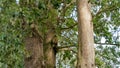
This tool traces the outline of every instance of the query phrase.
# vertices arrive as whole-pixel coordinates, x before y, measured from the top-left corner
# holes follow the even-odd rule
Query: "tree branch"
[[[75,45],[69,45],[71,46],[65,45],[67,46],[58,46],[55,48],[59,51],[57,52],[62,51],[72,51],[72,52],[77,54],[77,52],[73,50],[73,48],[77,48],[77,46]],[[103,45],[111,45],[116,46],[114,45],[119,46],[120,46],[119,44],[115,44],[103,43],[96,43],[94,44]]]
[[[61,8],[60,12],[60,16],[61,18],[58,17],[58,22],[59,20],[58,24],[61,23],[62,23],[66,20],[64,20],[65,14],[67,10],[72,4],[76,2],[76,0],[72,0],[68,5],[65,1],[66,0],[63,0],[63,5],[61,5],[62,10]]]
[[[71,29],[75,27],[78,23],[76,23],[66,28],[61,28],[61,30]]]
[[[65,46],[58,46],[57,49],[59,50],[63,50],[61,49],[66,50],[67,49],[68,51],[71,47],[72,48],[78,47],[76,45],[72,45],[68,46],[69,45]],[[96,43],[94,44],[103,45],[111,45],[116,46],[120,46],[119,44],[115,44],[105,43]]]
[[[76,47],[78,46],[72,45],[68,46],[58,46],[57,49],[67,48]]]
[[[119,44],[114,44],[110,43],[112,44],[108,43],[96,43],[94,44],[105,45],[114,45],[119,46]]]
[[[110,7],[108,7],[106,8],[98,11],[97,14],[92,17],[95,18],[93,17],[97,16],[104,12],[111,11],[118,9],[120,9],[114,5]]]
[[[33,29],[33,30],[37,36],[43,40],[43,36],[42,32],[39,31],[38,26],[33,23],[33,24],[30,25],[30,28]]]
[[[72,0],[69,4],[66,4],[66,9],[74,3],[76,2],[76,0]]]
[[[72,49],[75,48],[77,46],[63,46],[59,47],[61,46],[57,47],[58,51],[72,51],[74,53],[78,53]],[[72,47],[73,47],[74,48],[72,48]]]

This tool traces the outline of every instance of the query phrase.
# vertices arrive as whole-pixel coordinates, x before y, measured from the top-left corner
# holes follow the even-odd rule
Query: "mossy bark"
[[[54,43],[53,40],[54,38],[50,40],[47,44],[45,41],[44,43],[42,39],[36,36],[32,36],[34,37],[27,37],[25,40],[25,45],[26,51],[28,55],[26,55],[25,60],[25,68],[56,68],[55,64],[56,64],[55,60],[56,62],[56,56],[55,47],[53,47],[57,45],[57,42]]]
[[[35,36],[31,37],[27,37],[25,40],[26,56],[25,54],[25,68],[44,68],[44,64],[43,53],[43,44],[42,40]]]

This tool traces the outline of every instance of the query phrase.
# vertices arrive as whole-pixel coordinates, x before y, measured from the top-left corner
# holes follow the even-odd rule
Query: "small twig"
[[[76,2],[76,0],[72,0],[69,4],[66,4],[66,9],[74,3]]]
[[[108,43],[96,43],[94,44],[105,45],[113,45],[120,46],[118,44],[114,44],[110,43],[112,44]]]

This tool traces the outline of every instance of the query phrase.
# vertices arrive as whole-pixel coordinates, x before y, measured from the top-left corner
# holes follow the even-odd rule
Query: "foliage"
[[[52,27],[56,29],[55,31],[58,37],[59,41],[59,46],[76,46],[66,51],[62,51],[58,52],[57,57],[57,68],[61,68],[65,67],[74,68],[75,66],[76,60],[76,56],[77,48],[74,48],[78,46],[78,41],[77,34],[78,36],[77,29],[77,20],[76,7],[75,0],[0,0],[0,47],[1,47],[0,52],[0,67],[3,68],[7,68],[5,67],[12,68],[23,68],[24,54],[25,54],[24,49],[24,45],[23,41],[27,34],[28,35],[32,35],[30,26],[34,23],[38,25],[39,32],[40,30],[44,36],[48,29]],[[111,68],[115,65],[120,63],[118,59],[120,56],[119,48],[120,42],[120,26],[119,28],[120,23],[119,18],[120,20],[120,15],[119,17],[120,11],[119,7],[120,5],[120,1],[118,0],[91,0],[92,5],[91,9],[93,17],[94,33],[95,43],[101,43],[103,37],[104,39],[105,37],[105,42],[103,42],[112,45],[113,46],[103,45],[96,44],[99,46],[95,46],[96,48],[96,65],[100,68]],[[51,24],[53,25],[48,25]],[[116,44],[114,45],[111,44]]]
[[[94,34],[95,39],[95,43],[105,43],[107,44],[97,46],[96,49],[96,63],[98,63],[97,67],[98,65],[98,67],[103,68],[103,67],[99,67],[105,65],[104,66],[104,68],[111,68],[115,67],[116,64],[117,66],[120,62],[119,61],[119,47],[120,39],[119,39],[120,37],[119,32],[120,34],[119,30],[120,30],[119,24],[120,26],[119,16],[120,12],[119,11],[120,9],[119,8],[120,4],[119,6],[120,1],[119,0],[113,1],[115,0],[108,1],[110,0],[98,0],[100,1],[95,1],[95,4],[92,0],[92,4],[93,2],[94,4],[93,8],[92,6],[93,18],[94,29],[95,35]],[[103,37],[105,40],[105,41],[102,39]]]

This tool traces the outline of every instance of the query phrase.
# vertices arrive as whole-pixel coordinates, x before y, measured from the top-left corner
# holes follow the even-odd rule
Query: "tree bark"
[[[47,31],[49,32],[47,33],[45,42],[44,47],[44,57],[46,68],[56,68],[55,63],[56,65],[56,50],[57,42],[58,44],[57,38],[55,34],[54,30],[49,30],[51,31]]]
[[[53,33],[52,31],[48,33],[45,39],[47,40],[43,40],[39,34],[37,30],[33,29],[33,37],[28,37],[25,39],[26,51],[28,54],[28,55],[25,59],[25,68],[55,68],[56,55],[55,46],[57,46],[57,45],[58,41],[57,43],[55,36],[56,37],[53,30]]]
[[[26,56],[25,57],[25,68],[44,68],[44,64],[43,53],[43,44],[42,40],[35,36],[31,37],[27,37],[25,40]]]
[[[45,64],[45,68],[56,68],[55,65],[56,58],[55,60],[56,56],[53,46],[50,44],[49,45],[45,45],[44,48],[44,56]]]
[[[91,19],[92,21],[92,18],[89,6],[88,5],[88,0],[77,0],[77,6],[78,20],[78,32],[79,36],[78,34],[79,41],[78,52],[78,57],[77,68],[95,68],[95,60],[94,45],[93,30],[93,25]]]

